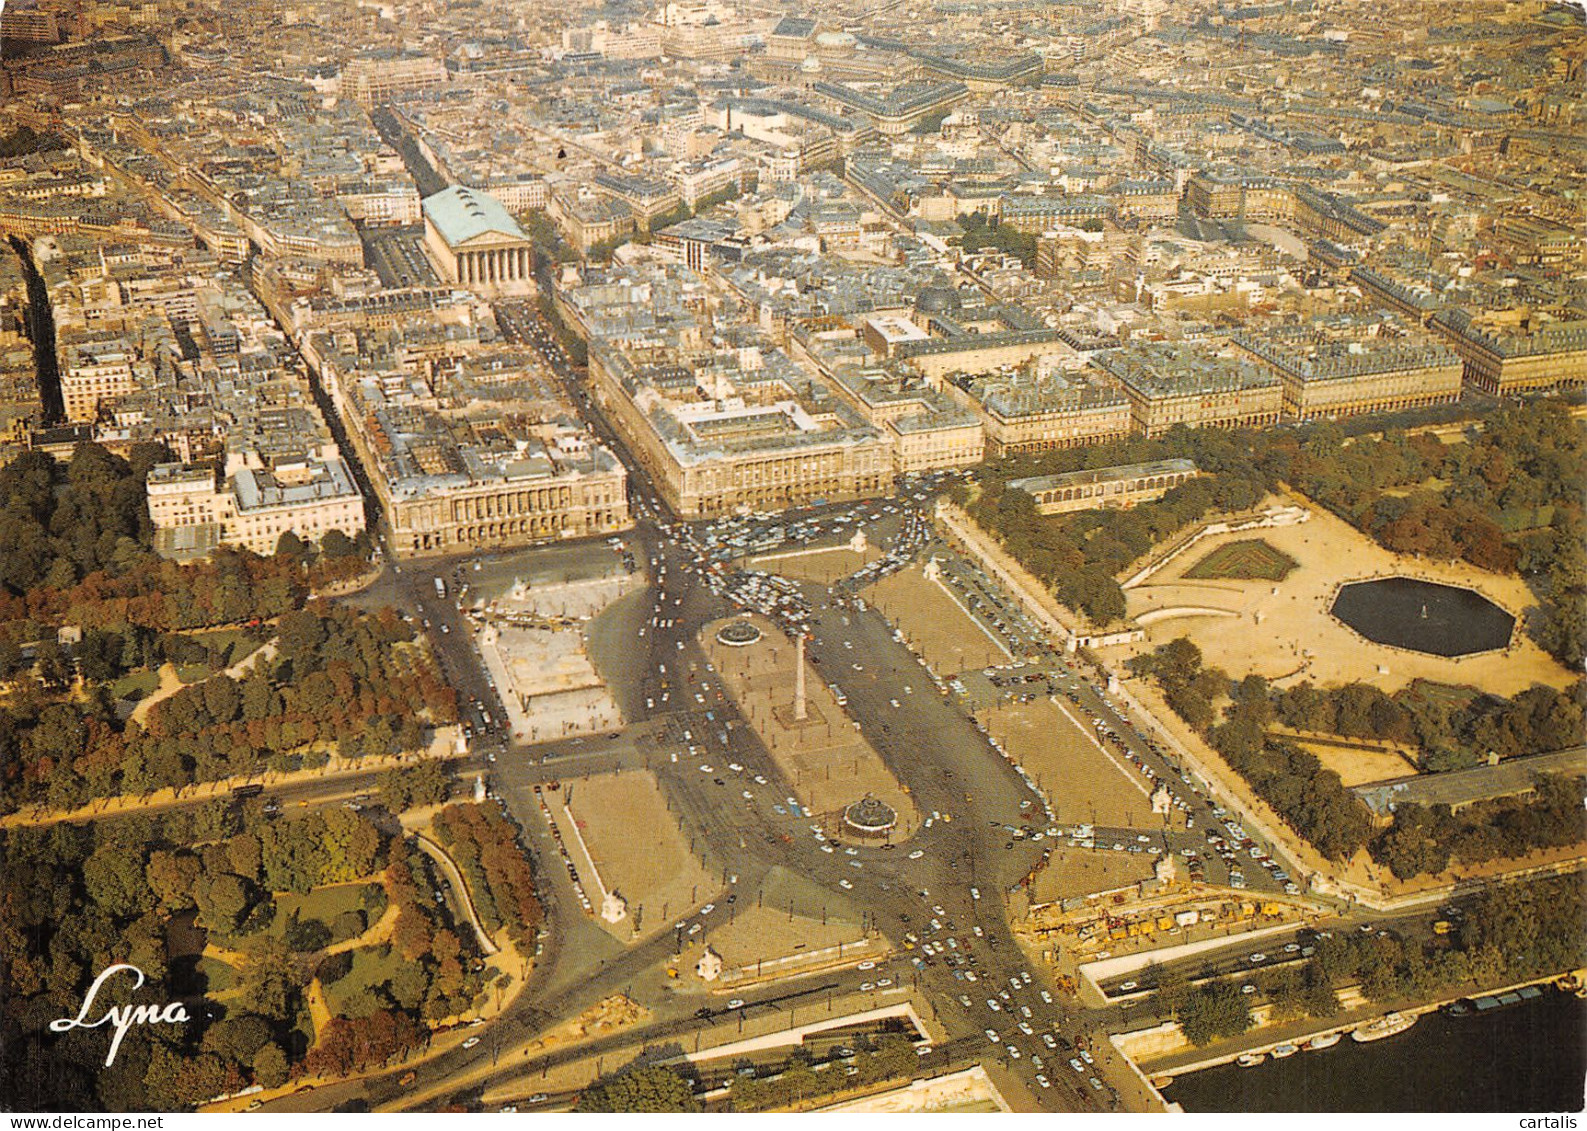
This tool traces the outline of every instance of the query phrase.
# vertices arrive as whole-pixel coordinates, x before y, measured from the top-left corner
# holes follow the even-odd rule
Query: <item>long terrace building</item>
[[[646,366],[618,348],[598,342],[590,349],[590,373],[596,392],[638,459],[646,466],[671,508],[684,517],[720,516],[742,510],[770,510],[874,496],[886,492],[893,483],[893,460],[888,442],[836,397],[809,406],[792,393],[765,403],[747,403],[740,396],[720,400],[699,398],[696,375],[678,365]]]
[[[1459,400],[1462,388],[1462,361],[1454,351],[1429,334],[1382,310],[1366,314],[1346,314],[1290,327],[1263,327],[1259,332],[1233,336],[1232,343],[1277,373],[1283,385],[1283,411],[1288,415],[1304,419],[1394,411]]]
[[[1530,318],[1523,312],[1505,312],[1474,317],[1462,309],[1444,309],[1430,319],[1430,327],[1444,335],[1463,360],[1465,380],[1476,389],[1501,396],[1559,388],[1576,388],[1587,384],[1587,319],[1552,321]]]
[[[1279,375],[1248,360],[1225,356],[1204,349],[1168,343],[1143,343],[1097,353],[1092,362],[1122,383],[1130,403],[1136,431],[1155,438],[1179,424],[1188,427],[1266,427],[1278,421],[1282,406],[1282,387]]]
[[[1122,509],[1162,497],[1166,492],[1196,476],[1198,471],[1194,463],[1184,458],[1010,480],[1007,486],[1031,495],[1035,499],[1037,512],[1043,515],[1102,508]]]
[[[1105,379],[1088,379],[1085,373],[1036,373],[1027,367],[999,373],[961,374],[950,378],[943,387],[961,404],[977,414],[984,426],[986,454],[997,457],[1015,453],[1048,451],[1125,438],[1132,430],[1131,402],[1114,383]]]

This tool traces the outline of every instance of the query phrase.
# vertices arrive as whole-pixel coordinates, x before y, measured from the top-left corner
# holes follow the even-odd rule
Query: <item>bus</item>
[[[441,578],[437,577],[434,581],[435,590],[438,598],[442,600],[446,599],[447,595],[447,590],[444,582]]]
[[[257,783],[250,783],[235,787],[231,791],[233,796],[239,798],[247,798],[257,796],[263,793],[264,788],[263,784]]]

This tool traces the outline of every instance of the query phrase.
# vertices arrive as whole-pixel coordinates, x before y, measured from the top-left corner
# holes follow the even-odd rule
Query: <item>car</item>
[[[1001,1012],[1001,1004],[994,998],[986,998],[986,1004],[990,1010],[997,1012]]]
[[[1045,1004],[1052,1004],[1053,999],[1049,991],[1044,989],[1039,992],[1039,995]]]
[[[745,790],[741,792],[741,796],[746,800],[753,800],[753,792]]]
[[[1042,1042],[1050,1049],[1056,1049],[1057,1043],[1055,1039],[1051,1033],[1044,1033],[1041,1038]]]
[[[839,883],[840,888],[847,890],[853,890],[853,884],[845,878],[840,880]]]
[[[731,1000],[727,1003],[729,1009],[742,1009],[746,1004],[744,1000],[735,998]]]
[[[1247,960],[1253,964],[1258,964],[1267,961],[1267,956],[1261,952],[1257,952],[1251,954]]]
[[[958,1000],[963,1007],[968,1008],[972,1007],[972,1002],[968,995],[960,995]]]
[[[1120,991],[1127,992],[1132,991],[1138,988],[1139,984],[1138,982],[1131,980],[1120,984],[1119,989]]]
[[[1015,1046],[1010,1044],[1006,1046],[1009,1057],[1015,1060],[1019,1059],[1021,1055],[1019,1049]]]
[[[923,858],[924,854],[923,850],[917,849],[908,854],[908,859],[913,860],[918,860]]]
[[[824,843],[820,845],[820,850],[824,853],[831,854],[835,853],[834,847],[829,843]]]
[[[1095,1090],[1099,1091],[1103,1090],[1103,1084],[1095,1075],[1088,1078],[1090,1086]]]
[[[1241,986],[1241,993],[1247,995],[1254,994],[1256,991],[1256,987],[1252,984],[1247,983]]]
[[[481,1038],[477,1037],[471,1037],[464,1041],[461,1048],[468,1049],[472,1049],[481,1043]]]
[[[714,773],[714,769],[708,764],[702,763],[698,768],[701,773],[708,775]]]
[[[972,886],[969,889],[972,899],[977,900],[981,898],[978,887]]]
[[[1050,1081],[1044,1074],[1038,1073],[1035,1079],[1041,1088],[1046,1089],[1051,1087]]]
[[[1073,1070],[1078,1073],[1085,1073],[1085,1065],[1077,1058],[1071,1058],[1068,1063]]]
[[[1094,1060],[1092,1054],[1087,1049],[1082,1049],[1080,1052],[1081,1059],[1088,1065],[1094,1064]]]
[[[858,964],[856,968],[863,971],[866,970],[871,970],[875,968],[876,964],[874,961],[866,960]]]
[[[859,988],[861,992],[870,992],[876,988],[875,983],[867,981],[860,984]]]
[[[547,1094],[543,1093],[537,1093],[528,1098],[527,1103],[532,1104],[536,1104],[546,1102],[549,1098]]]
[[[1018,1026],[1019,1030],[1027,1036],[1034,1035],[1034,1031],[1028,1022],[1021,1021]]]
[[[881,978],[877,980],[876,985],[879,989],[891,987],[894,983],[891,978]]]
[[[990,1042],[996,1044],[1001,1042],[1000,1036],[991,1027],[984,1030],[985,1035]]]

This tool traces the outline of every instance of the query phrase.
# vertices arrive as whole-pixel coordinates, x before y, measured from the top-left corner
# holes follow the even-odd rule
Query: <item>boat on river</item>
[[[1392,1012],[1371,1022],[1364,1024],[1353,1031],[1351,1038],[1357,1042],[1366,1043],[1388,1038],[1403,1032],[1415,1025],[1418,1018],[1414,1015],[1407,1015],[1396,1012]]]

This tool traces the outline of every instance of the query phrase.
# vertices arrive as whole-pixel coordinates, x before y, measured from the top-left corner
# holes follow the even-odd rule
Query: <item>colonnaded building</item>
[[[485,192],[455,185],[424,199],[422,206],[425,232],[424,248],[443,277],[451,282],[495,296],[533,293],[533,243],[501,203]]]
[[[555,306],[560,319],[589,344],[590,385],[636,458],[644,465],[672,509],[684,517],[723,515],[741,509],[776,509],[879,495],[892,488],[894,469],[891,442],[830,387],[813,366],[798,364],[758,327],[743,323],[717,325],[713,317],[724,299],[698,272],[673,264],[638,264],[591,272],[555,293]],[[737,345],[726,345],[727,330]]]
[[[1157,461],[1010,480],[1009,488],[1025,492],[1035,498],[1037,513],[1044,515],[1103,508],[1126,509],[1140,503],[1160,498],[1169,491],[1199,474],[1194,463],[1186,458]]]
[[[306,325],[299,338],[305,359],[318,371],[387,517],[392,552],[401,556],[509,548],[550,541],[609,534],[630,526],[624,466],[580,422],[559,381],[536,352],[502,341],[487,305],[467,290],[433,290],[404,305],[404,317],[392,321],[382,305],[362,317],[343,305],[297,310]]]
[[[697,398],[695,379],[683,366],[640,366],[621,351],[600,344],[590,352],[590,372],[597,394],[673,509],[684,517],[718,516],[742,509],[776,509],[874,496],[888,491],[894,478],[891,445],[840,399],[795,395],[793,380],[776,392],[776,399],[753,404],[736,395],[723,401]],[[762,359],[772,371],[794,369],[794,364],[778,352]]]

